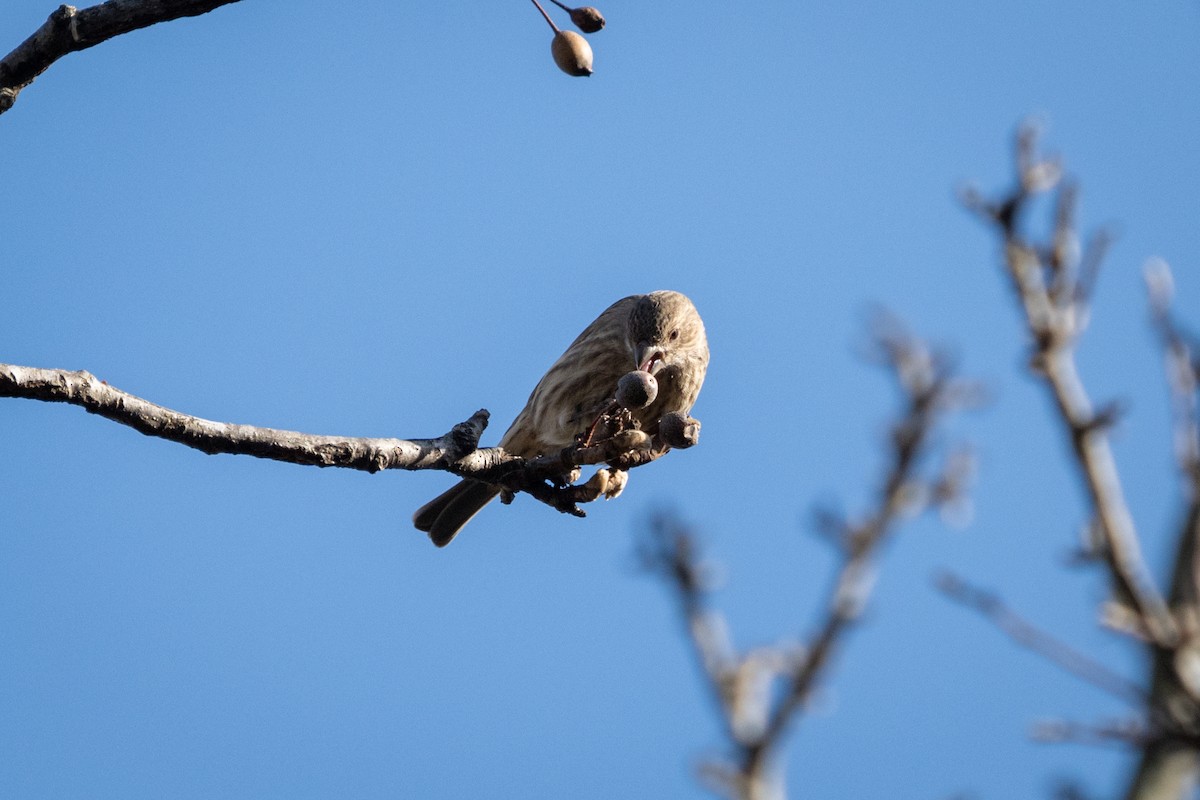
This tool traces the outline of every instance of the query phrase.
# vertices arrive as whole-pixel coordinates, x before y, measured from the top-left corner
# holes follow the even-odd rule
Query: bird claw
[[[603,497],[607,499],[612,499],[618,496],[624,489],[628,479],[628,473],[622,470],[599,468],[587,482],[576,487],[575,496],[577,502],[584,503],[592,502]]]
[[[564,488],[573,485],[581,478],[582,471],[581,467],[575,467],[569,472],[562,475],[555,479],[556,485],[560,488]]]
[[[604,491],[604,497],[608,500],[614,499],[620,495],[626,486],[628,479],[628,472],[617,469],[610,470],[602,470],[608,473],[608,481]]]

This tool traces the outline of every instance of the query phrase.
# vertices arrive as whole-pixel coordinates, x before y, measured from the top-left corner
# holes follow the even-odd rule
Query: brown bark
[[[56,61],[70,53],[86,49],[123,34],[152,25],[184,17],[200,15],[238,0],[110,0],[81,10],[64,4],[52,13],[44,24],[0,61],[0,114],[10,109],[21,91]]]

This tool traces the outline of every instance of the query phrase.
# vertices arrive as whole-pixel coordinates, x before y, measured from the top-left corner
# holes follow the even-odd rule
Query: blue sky
[[[410,512],[451,483],[445,473],[368,475],[197,453],[68,408],[24,401],[0,402],[0,796],[17,798],[702,797],[692,767],[721,746],[720,731],[664,588],[636,569],[634,536],[653,509],[672,507],[697,525],[728,579],[717,597],[742,647],[798,638],[810,628],[833,564],[806,524],[812,504],[833,499],[854,510],[870,500],[894,396],[886,378],[854,357],[870,307],[883,304],[956,354],[963,372],[988,383],[994,403],[955,422],[946,440],[971,440],[981,459],[973,525],[961,532],[921,520],[892,542],[870,610],[787,749],[788,783],[796,797],[1040,796],[1064,775],[1111,794],[1129,764],[1120,750],[1033,744],[1026,734],[1039,718],[1108,721],[1123,707],[1014,646],[930,589],[929,575],[943,565],[993,589],[1045,627],[1134,677],[1140,665],[1127,648],[1094,626],[1102,580],[1062,565],[1086,516],[1046,399],[1022,371],[1023,335],[988,232],[958,207],[953,190],[972,179],[988,190],[1008,186],[1013,126],[1035,114],[1083,184],[1083,220],[1119,229],[1079,360],[1093,395],[1128,405],[1114,445],[1152,564],[1164,568],[1179,507],[1159,354],[1148,329],[1140,268],[1153,255],[1173,263],[1182,312],[1200,325],[1200,94],[1200,6],[1194,3],[929,3],[899,7],[783,3],[607,5],[592,79],[568,79],[552,65],[547,28],[529,3],[245,3],[125,36],[54,64],[0,120],[4,226],[0,273],[0,362],[88,370],[127,391],[201,417],[330,434],[436,436],[483,405],[494,413],[493,443],[546,367],[596,313],[623,295],[668,287],[690,294],[706,321],[714,360],[695,413],[704,423],[702,445],[635,472],[625,495],[574,521],[527,500],[489,508],[444,552],[409,527]],[[42,23],[55,4],[10,0],[0,10],[0,51],[13,47]]]

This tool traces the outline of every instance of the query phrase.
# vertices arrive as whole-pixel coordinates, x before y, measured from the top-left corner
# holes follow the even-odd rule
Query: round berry
[[[650,405],[656,398],[658,391],[658,385],[655,377],[646,371],[636,370],[626,374],[620,378],[617,385],[616,400],[619,405],[630,410],[640,410]]]

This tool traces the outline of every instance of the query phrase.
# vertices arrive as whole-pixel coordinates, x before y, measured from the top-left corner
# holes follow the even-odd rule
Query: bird
[[[689,413],[697,399],[707,371],[709,352],[703,321],[688,296],[674,291],[656,291],[646,294],[632,295],[614,302],[580,333],[535,386],[525,405],[501,439],[499,446],[510,454],[528,458],[555,453],[573,443],[612,404],[618,379],[632,370],[643,370],[655,376],[659,393],[649,406],[632,412],[641,429],[651,435],[657,432],[659,420],[669,412]],[[413,526],[426,533],[436,546],[444,548],[485,505],[500,494],[501,486],[466,478],[414,512]]]

